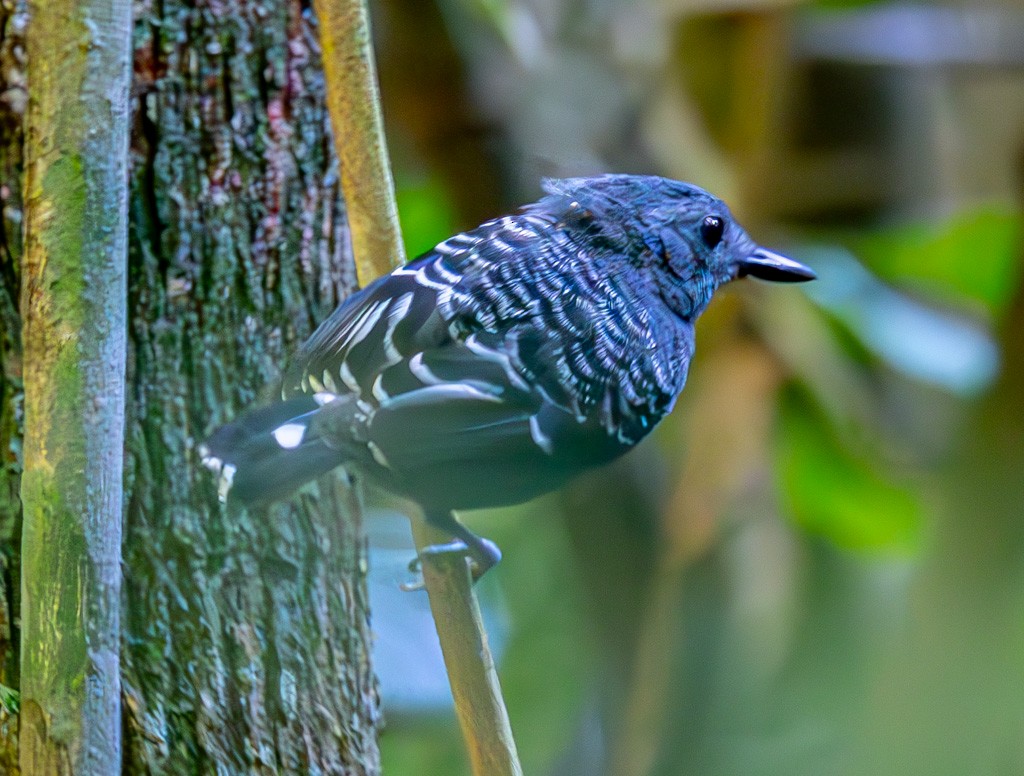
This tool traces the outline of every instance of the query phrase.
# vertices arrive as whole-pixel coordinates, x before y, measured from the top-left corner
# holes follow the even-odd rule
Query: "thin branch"
[[[473,589],[467,557],[456,554],[442,554],[428,557],[422,565],[424,581],[428,593],[460,724],[467,746],[473,773],[477,776],[523,776],[516,747],[478,603]],[[435,530],[422,521],[415,521],[413,530],[418,551],[430,545],[451,541],[449,537]]]
[[[338,159],[358,277],[361,287],[406,262],[393,189],[393,180],[387,151],[366,6],[363,0],[315,0],[314,7],[318,18],[327,91],[327,103],[333,126],[334,143]]]
[[[342,168],[342,185],[348,210],[358,275],[363,286],[404,261],[392,181],[383,131],[366,9],[363,0],[315,0],[314,6],[319,17],[328,97],[338,157]],[[521,776],[522,771],[465,557],[441,555],[424,560],[423,574],[448,673],[458,716],[475,776]],[[449,541],[418,520],[413,526],[418,550],[439,541]]]

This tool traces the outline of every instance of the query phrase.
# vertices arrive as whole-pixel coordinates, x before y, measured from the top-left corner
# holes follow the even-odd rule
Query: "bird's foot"
[[[421,549],[416,557],[408,564],[409,571],[417,577],[412,581],[400,584],[401,590],[409,592],[423,589],[425,585],[421,571],[424,558],[454,554],[464,556],[470,561],[472,578],[474,583],[501,560],[502,554],[496,543],[481,537],[474,537],[477,541],[471,546],[461,539],[441,544],[430,545]]]
[[[409,563],[410,570],[414,575],[412,579],[408,581],[399,583],[399,588],[404,592],[415,592],[425,589],[425,581],[419,568],[419,563],[415,560]],[[417,568],[413,570],[414,564]]]
[[[482,537],[475,537],[477,541],[476,545],[470,550],[473,563],[473,577],[475,581],[500,562],[502,558],[502,553],[500,549],[494,542]]]
[[[420,550],[418,555],[411,560],[408,565],[409,572],[414,575],[413,580],[399,584],[400,588],[407,593],[425,589],[425,583],[422,573],[423,558],[445,554],[455,553],[464,555],[469,552],[468,546],[462,540],[454,540],[447,543],[427,546]]]

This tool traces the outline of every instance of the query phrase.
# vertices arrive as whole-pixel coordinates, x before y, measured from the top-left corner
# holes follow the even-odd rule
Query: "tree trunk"
[[[136,36],[137,115],[131,209],[130,335],[134,357],[130,371],[129,498],[126,525],[125,679],[129,720],[128,755],[133,773],[376,773],[377,690],[369,664],[370,639],[358,497],[334,478],[287,504],[248,514],[218,508],[213,479],[198,466],[197,445],[215,426],[268,395],[261,388],[275,379],[295,344],[351,290],[353,278],[331,145],[317,39],[308,5],[295,0],[269,2],[164,0],[143,5]]]
[[[378,698],[371,663],[359,495],[333,477],[288,503],[248,514],[218,506],[212,477],[199,466],[196,446],[214,427],[268,396],[291,350],[355,283],[330,139],[315,22],[308,3],[297,0],[150,0],[135,3],[135,113],[131,152],[128,401],[122,667],[124,690],[126,773],[182,774],[377,773]],[[0,466],[0,526],[8,606],[16,607],[18,517],[7,488],[18,468],[17,424],[20,365],[15,328],[6,325],[0,348]],[[17,250],[2,246],[3,298],[17,290]],[[7,659],[17,634],[6,640],[0,607],[0,681],[13,684],[19,678]],[[0,154],[14,142],[0,104]],[[12,165],[0,163],[5,181]]]
[[[126,340],[127,191],[131,18],[130,0],[30,0],[31,25],[27,33],[29,98],[26,120],[24,195],[25,234],[21,296],[25,430],[21,490],[23,508],[22,553],[20,764],[26,774],[106,776],[121,762],[120,672],[119,667]]]

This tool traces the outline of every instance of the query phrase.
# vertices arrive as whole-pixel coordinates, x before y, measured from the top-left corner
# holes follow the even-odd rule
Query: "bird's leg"
[[[472,532],[457,520],[453,512],[446,510],[430,510],[425,513],[425,520],[432,526],[452,535],[457,541],[444,544],[425,547],[420,551],[420,555],[430,555],[451,552],[468,552],[474,564],[473,575],[475,580],[481,577],[501,560],[502,553],[495,543]]]
[[[418,572],[422,557],[449,553],[468,554],[472,562],[472,573],[474,581],[480,579],[486,572],[500,561],[502,556],[501,551],[494,542],[475,534],[458,521],[453,512],[446,510],[425,510],[424,517],[427,523],[455,537],[452,542],[427,546],[421,549],[418,556],[410,565],[410,570]],[[416,586],[402,586],[408,589],[416,589]]]

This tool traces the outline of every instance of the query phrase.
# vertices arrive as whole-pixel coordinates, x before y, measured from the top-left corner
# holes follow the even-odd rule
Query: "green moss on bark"
[[[121,763],[119,651],[119,623],[124,404],[127,195],[126,182],[131,10],[128,0],[48,0],[31,3],[27,42],[31,94],[26,117],[25,230],[21,295],[25,429],[21,494],[24,511],[22,530],[22,622],[20,752],[21,768],[29,773],[109,774]]]

